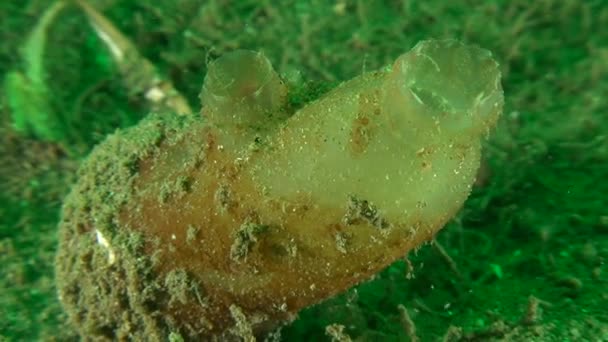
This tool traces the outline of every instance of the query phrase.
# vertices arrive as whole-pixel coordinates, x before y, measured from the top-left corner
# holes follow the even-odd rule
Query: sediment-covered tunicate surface
[[[361,282],[429,239],[457,212],[469,194],[479,163],[482,137],[492,128],[502,110],[503,98],[498,67],[488,51],[449,40],[423,41],[383,70],[360,75],[292,114],[285,103],[288,90],[263,54],[238,50],[211,63],[201,94],[201,116],[151,115],[136,126],[113,134],[95,149],[81,167],[79,179],[64,203],[56,274],[60,298],[74,326],[86,337],[157,339],[180,336],[189,341],[261,336],[290,319],[300,310]]]

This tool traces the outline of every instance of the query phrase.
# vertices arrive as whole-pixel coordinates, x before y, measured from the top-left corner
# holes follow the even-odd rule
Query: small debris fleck
[[[347,211],[343,219],[344,223],[348,225],[356,224],[363,220],[368,222],[373,226],[380,229],[385,229],[390,227],[389,222],[380,215],[375,205],[367,200],[361,200],[351,194],[348,199],[348,204]]]
[[[253,334],[253,330],[250,321],[239,306],[232,304],[229,308],[231,314],[235,322],[235,328],[234,326],[235,334],[238,336],[245,342],[255,342],[256,340]]]
[[[219,210],[222,214],[229,210],[234,204],[234,203],[231,197],[231,193],[229,187],[226,185],[220,185],[216,191],[214,197],[215,202]]]
[[[179,176],[173,181],[169,181],[162,184],[161,187],[158,200],[162,203],[167,203],[172,197],[181,198],[191,190],[192,180],[190,177],[184,176]]]
[[[408,311],[404,305],[400,304],[397,307],[399,312],[401,325],[405,333],[408,337],[411,342],[418,342],[419,339],[416,333],[416,327]]]
[[[196,226],[190,225],[189,224],[187,229],[186,236],[186,241],[188,245],[192,245],[195,241],[197,237],[199,232],[200,232],[200,228]]]
[[[236,233],[234,241],[231,247],[231,259],[235,261],[240,262],[246,259],[249,253],[253,247],[258,241],[259,236],[264,233],[268,231],[269,226],[248,221],[241,225]]]
[[[167,289],[170,296],[169,305],[177,301],[182,304],[186,304],[188,300],[188,294],[190,290],[191,286],[186,271],[182,269],[173,269],[166,275],[164,284]]]
[[[336,324],[333,324],[326,326],[325,331],[327,336],[331,337],[332,342],[351,342],[352,340],[350,336],[346,333],[344,331],[345,327],[344,325]]]
[[[343,254],[345,254],[349,251],[347,251],[347,247],[349,243],[349,241],[352,237],[352,234],[350,234],[346,232],[337,232],[335,235],[335,241],[337,250]]]

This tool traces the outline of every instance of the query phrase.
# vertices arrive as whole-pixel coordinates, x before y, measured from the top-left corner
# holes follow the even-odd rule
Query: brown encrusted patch
[[[173,301],[181,301],[205,292],[195,283],[186,281],[189,292],[180,291],[183,278],[177,271],[164,277],[156,273],[154,269],[158,256],[145,254],[146,245],[154,246],[153,240],[148,241],[139,234],[119,224],[119,215],[122,208],[133,200],[141,162],[157,154],[161,145],[172,145],[184,138],[185,126],[202,125],[202,121],[196,116],[178,116],[165,114],[150,116],[135,127],[113,134],[97,147],[83,163],[78,173],[79,179],[65,200],[59,227],[59,246],[56,258],[56,281],[60,299],[72,323],[82,336],[93,339],[124,340],[166,340],[170,333],[178,332],[186,337],[202,333],[184,328],[164,315]],[[203,155],[197,152],[192,161],[194,167],[200,166]],[[176,185],[181,189],[187,190],[187,181]],[[108,247],[99,242],[100,235],[107,241]],[[114,259],[109,258],[110,251],[114,254]]]
[[[359,95],[359,112],[351,125],[349,146],[351,154],[354,156],[365,152],[375,132],[373,121],[373,117],[378,115],[382,112],[379,106],[378,97],[379,95],[376,91],[371,93],[363,93]]]
[[[358,116],[352,123],[351,127],[350,136],[350,143],[349,145],[351,153],[354,155],[362,154],[366,149],[369,144],[371,137],[370,121],[368,117],[364,116]]]

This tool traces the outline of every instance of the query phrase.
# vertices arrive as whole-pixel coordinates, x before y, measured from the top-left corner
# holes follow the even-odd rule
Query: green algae
[[[343,334],[362,339],[404,340],[406,336],[399,323],[398,303],[407,308],[420,340],[483,338],[498,340],[600,340],[607,335],[605,264],[608,226],[605,177],[608,157],[606,109],[606,51],[608,12],[603,1],[502,1],[468,4],[438,1],[414,2],[344,2],[298,1],[294,10],[291,4],[240,1],[222,8],[222,1],[159,1],[152,5],[139,1],[91,1],[132,38],[142,52],[195,104],[208,60],[236,48],[262,49],[279,71],[302,70],[303,79],[320,80],[297,94],[289,94],[295,107],[326,91],[325,85],[384,65],[421,39],[432,37],[456,38],[488,48],[500,61],[505,78],[506,114],[489,144],[485,158],[488,171],[458,217],[437,237],[464,278],[457,279],[443,256],[428,246],[389,268],[375,279],[306,312],[282,333],[284,340],[330,339],[325,334],[326,325],[344,325]],[[0,94],[2,147],[0,236],[2,244],[0,335],[10,340],[70,339],[57,301],[51,273],[59,208],[77,162],[60,153],[54,158],[36,142],[17,136],[6,121],[11,115],[6,94]],[[69,146],[78,145],[83,154],[117,127],[131,126],[147,113],[139,103],[129,99],[101,44],[76,15],[52,28],[48,44],[66,49],[49,49],[45,62],[54,82],[49,86],[69,124]],[[0,73],[3,77],[22,62],[16,52],[50,1],[39,0],[23,2],[5,1],[0,6]],[[541,315],[533,325],[519,325],[527,310],[531,294],[539,298]],[[574,277],[583,287],[572,286]],[[496,265],[503,271],[498,278]]]

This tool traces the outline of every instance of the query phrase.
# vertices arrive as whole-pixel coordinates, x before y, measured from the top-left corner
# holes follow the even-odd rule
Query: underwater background
[[[84,156],[111,131],[133,125],[152,110],[137,81],[152,75],[168,81],[196,112],[200,106],[198,97],[208,62],[226,52],[241,48],[262,51],[292,87],[289,101],[302,105],[354,76],[383,67],[425,38],[454,38],[489,49],[500,64],[506,97],[503,115],[484,147],[484,160],[474,190],[458,215],[428,244],[398,261],[369,281],[300,313],[298,320],[282,329],[280,341],[608,341],[608,62],[608,2],[602,0],[472,1],[385,1],[157,0],[89,0],[121,32],[137,51],[136,59],[118,63],[83,11],[68,2],[50,16],[58,2],[48,0],[0,1],[0,221],[0,337],[1,341],[77,340],[57,300],[53,273],[60,208]]]

